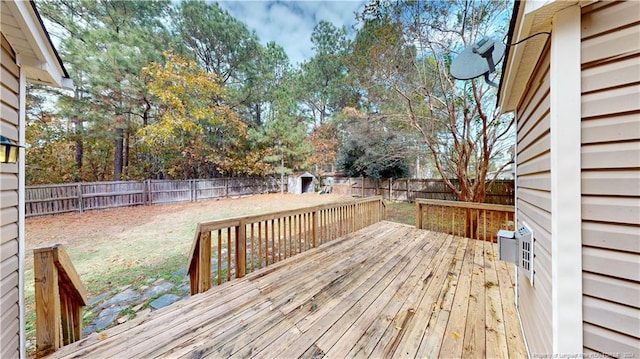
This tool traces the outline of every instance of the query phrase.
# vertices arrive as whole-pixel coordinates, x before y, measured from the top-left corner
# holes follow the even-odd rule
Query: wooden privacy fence
[[[48,354],[63,346],[81,339],[82,329],[82,308],[87,304],[87,292],[65,250],[61,245],[54,245],[34,249],[35,300],[36,310],[36,356],[40,357]]]
[[[273,178],[218,178],[214,179],[180,180],[156,180],[80,183],[27,186],[25,191],[26,217],[74,212],[80,212],[120,207],[194,201],[225,198],[263,193],[276,192],[280,190],[280,184],[278,180]]]
[[[355,231],[384,219],[386,215],[386,208],[381,196],[335,204],[329,204],[292,210],[199,223],[195,234],[195,238],[191,248],[188,269],[192,294],[202,293],[210,288],[212,283],[212,267],[215,267],[215,280],[217,284],[236,278],[241,278],[247,273],[270,265]],[[212,251],[215,255],[212,260]]]
[[[356,197],[381,196],[387,200],[405,202],[413,202],[417,199],[431,199],[456,201],[457,197],[446,185],[443,180],[437,179],[384,179],[378,180],[360,177],[356,178],[339,179],[333,186],[334,193],[349,195]],[[513,180],[497,180],[492,187],[487,193],[485,202],[495,204],[514,205],[514,184]],[[451,180],[455,184],[457,180]]]
[[[480,240],[497,242],[496,234],[499,229],[514,230],[514,206],[465,202],[434,200],[416,199],[416,206],[415,217],[416,228],[452,234]]]

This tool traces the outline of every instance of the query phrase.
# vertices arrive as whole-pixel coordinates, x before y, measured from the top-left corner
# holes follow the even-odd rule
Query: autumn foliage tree
[[[148,80],[148,88],[159,104],[159,121],[140,129],[140,136],[148,151],[153,154],[153,167],[151,171],[155,177],[186,178],[205,178],[240,174],[259,175],[266,173],[269,167],[261,162],[262,153],[247,150],[247,126],[229,106],[224,104],[226,93],[215,73],[208,73],[194,62],[170,53],[165,53],[165,64],[152,63],[144,69],[144,73]]]
[[[313,148],[313,152],[310,159],[310,165],[315,166],[317,173],[328,172],[333,172],[335,169],[336,158],[338,149],[340,144],[337,127],[334,122],[315,125],[308,137],[308,140]]]

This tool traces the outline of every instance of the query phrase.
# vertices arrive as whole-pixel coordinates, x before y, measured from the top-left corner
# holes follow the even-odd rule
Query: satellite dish
[[[497,87],[497,84],[489,80],[489,74],[495,71],[495,64],[499,62],[503,57],[505,52],[506,46],[501,42],[497,42],[490,38],[485,37],[475,44],[464,49],[452,63],[450,68],[450,72],[453,77],[459,80],[467,80],[479,77],[484,75],[485,81],[492,86]]]

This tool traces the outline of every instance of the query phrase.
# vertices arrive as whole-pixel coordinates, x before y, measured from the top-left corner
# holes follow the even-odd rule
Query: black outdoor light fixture
[[[20,146],[16,144],[12,141],[6,137],[0,135],[0,163],[6,163],[15,164],[18,159],[18,154]]]

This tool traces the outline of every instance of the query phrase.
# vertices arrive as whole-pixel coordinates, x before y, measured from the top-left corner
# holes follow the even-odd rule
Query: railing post
[[[415,215],[415,223],[416,229],[423,229],[422,216],[422,208],[421,203],[418,202],[420,201],[416,201],[415,204],[416,208]]]
[[[82,326],[82,307],[86,305],[87,296],[86,291],[69,258],[61,245],[50,246],[34,249],[34,277],[36,312],[36,356],[40,357],[53,352],[64,345],[77,341],[81,338]]]
[[[316,210],[312,212],[312,239],[313,247],[315,248],[317,243],[318,233],[318,218],[319,220],[318,210]]]
[[[356,221],[357,215],[358,217],[357,210],[358,204],[356,203],[357,204],[350,205],[350,210],[351,222],[352,232],[354,232],[358,230]]]
[[[245,276],[246,272],[246,225],[245,221],[241,220],[236,228],[236,235],[235,242],[236,250],[235,254],[236,278],[241,278]]]
[[[198,273],[198,293],[202,293],[206,291],[211,288],[211,232],[207,231],[199,234],[199,250]]]
[[[36,314],[36,356],[41,357],[53,352],[62,346],[60,295],[58,283],[58,272],[55,266],[52,248],[34,249],[34,274]]]

